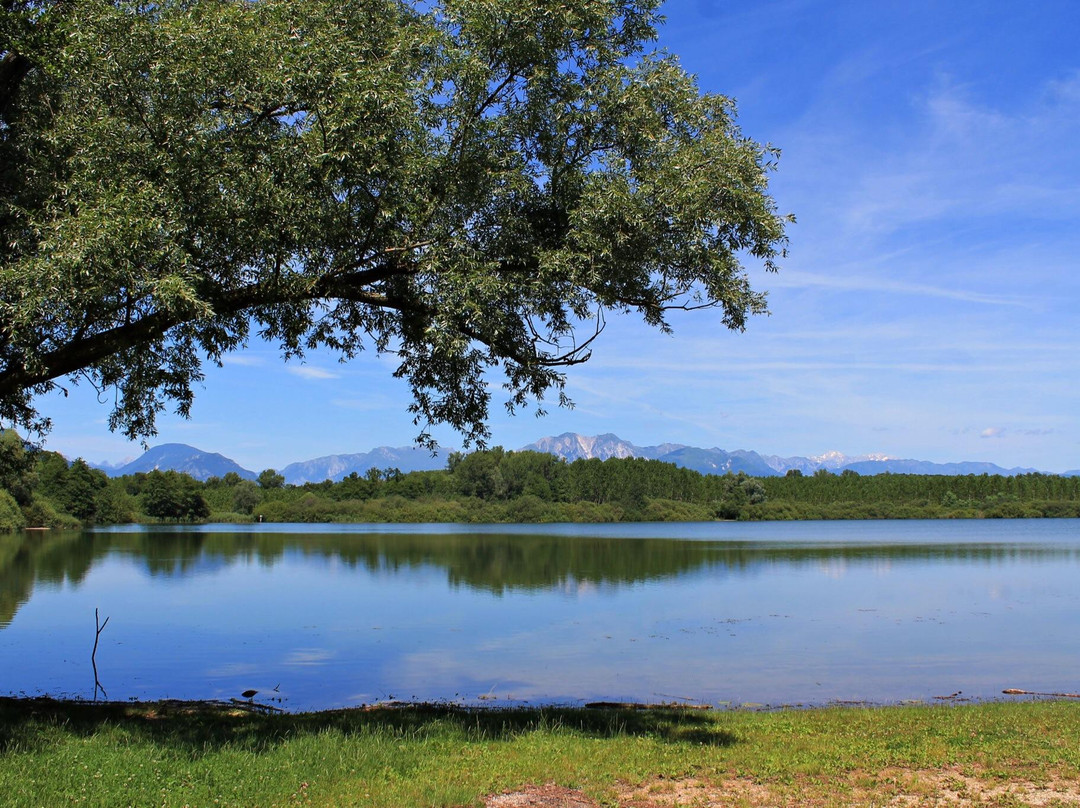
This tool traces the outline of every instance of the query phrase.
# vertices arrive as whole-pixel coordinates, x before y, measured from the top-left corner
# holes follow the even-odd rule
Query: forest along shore
[[[752,478],[744,474],[707,475],[660,461],[637,458],[565,461],[547,453],[495,449],[452,455],[447,470],[403,472],[392,468],[351,474],[341,480],[289,485],[270,468],[251,481],[231,473],[201,481],[174,471],[152,471],[113,478],[79,460],[70,463],[56,452],[26,452],[8,438],[0,436],[10,461],[0,482],[0,532],[34,528],[76,529],[85,525],[174,522],[265,522],[322,523],[415,522],[510,523],[656,521],[1080,517],[1080,478],[1046,474],[937,476],[897,474],[860,475],[852,471]]]

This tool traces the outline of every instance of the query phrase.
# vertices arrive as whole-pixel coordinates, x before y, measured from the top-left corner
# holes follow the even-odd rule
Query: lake
[[[108,699],[228,699],[256,689],[255,701],[295,711],[403,700],[428,700],[470,704],[579,704],[591,701],[680,702],[717,705],[929,701],[959,692],[962,698],[997,699],[1007,687],[1043,692],[1080,692],[1080,519],[562,525],[213,525],[171,528],[128,527],[72,533],[42,532],[0,536],[0,694],[94,697],[95,607],[106,624],[95,655],[100,682]]]

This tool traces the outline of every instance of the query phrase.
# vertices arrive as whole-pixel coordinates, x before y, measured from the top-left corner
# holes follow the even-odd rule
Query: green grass
[[[0,804],[7,806],[332,806],[480,806],[482,795],[546,781],[581,789],[604,804],[614,804],[615,785],[648,783],[659,777],[717,779],[736,775],[805,794],[868,778],[872,783],[883,770],[938,770],[950,767],[989,780],[1017,778],[1036,783],[1048,777],[1080,778],[1080,703],[1049,702],[884,708],[836,708],[777,712],[607,709],[473,710],[421,706],[294,715],[256,715],[218,707],[165,704],[104,705],[9,699],[0,701]]]

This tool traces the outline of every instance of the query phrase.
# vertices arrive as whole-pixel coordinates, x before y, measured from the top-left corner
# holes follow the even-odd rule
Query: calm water
[[[819,704],[837,700],[920,701],[961,691],[966,698],[995,698],[1005,687],[1050,692],[1080,692],[1080,520],[974,520],[970,521],[830,522],[516,526],[213,526],[0,536],[0,693],[93,697],[94,607],[109,618],[95,658],[108,698],[229,698],[257,688],[257,700],[294,710],[354,705],[391,699],[460,701],[467,704],[682,700],[713,704]]]

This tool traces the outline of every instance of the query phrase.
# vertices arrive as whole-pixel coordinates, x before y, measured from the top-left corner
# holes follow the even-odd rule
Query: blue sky
[[[781,211],[794,213],[789,256],[776,276],[750,270],[769,295],[771,315],[751,320],[745,334],[725,331],[716,312],[698,312],[674,318],[675,335],[661,335],[629,319],[611,318],[589,364],[570,369],[567,391],[577,407],[507,417],[496,390],[490,442],[515,449],[547,434],[612,432],[639,445],[673,442],[791,456],[837,451],[939,461],[983,460],[1050,471],[1080,468],[1080,272],[1080,5],[1073,0],[987,1],[921,0],[677,0],[666,5],[660,45],[677,54],[705,91],[734,96],[745,134],[783,149],[771,188]],[[181,442],[220,452],[255,470],[325,455],[409,444],[415,436],[406,386],[392,378],[393,358],[367,354],[344,366],[328,355],[310,355],[306,364],[283,364],[273,346],[256,343],[209,373],[188,421],[166,414],[155,442]],[[141,447],[107,431],[108,406],[83,387],[41,403],[55,423],[47,448],[96,461],[138,456]],[[461,445],[452,430],[434,431],[444,446]]]

